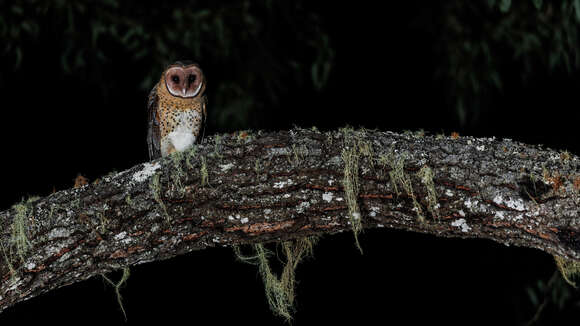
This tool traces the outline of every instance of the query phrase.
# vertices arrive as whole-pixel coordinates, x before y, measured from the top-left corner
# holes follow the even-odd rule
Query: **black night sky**
[[[177,1],[167,4],[110,0],[101,1],[0,1],[0,91],[4,126],[0,131],[4,146],[1,207],[5,210],[18,201],[72,187],[78,173],[92,181],[112,171],[121,171],[148,160],[146,137],[146,97],[166,64],[182,58],[199,62],[208,79],[209,120],[206,135],[245,129],[273,130],[317,126],[321,131],[347,126],[397,131],[424,129],[429,135],[438,133],[507,138],[580,154],[578,139],[580,72],[580,17],[576,17],[572,1],[563,1],[562,8],[529,0],[506,8],[507,1],[446,2],[400,1],[380,8],[374,3],[296,1],[278,5],[275,1]],[[295,325],[355,323],[359,325],[405,323],[522,325],[538,310],[529,293],[549,280],[556,268],[551,256],[537,250],[509,247],[485,240],[441,239],[427,235],[384,229],[365,231],[360,237],[364,255],[359,254],[351,233],[325,236],[314,249],[314,257],[299,265]],[[268,308],[257,268],[237,262],[230,248],[212,248],[171,259],[132,267],[127,285],[121,290],[129,324],[162,322],[166,324],[284,324]],[[17,304],[0,314],[0,324],[125,324],[112,289],[99,276]],[[563,304],[548,303],[538,325],[580,322],[579,292],[569,289]]]

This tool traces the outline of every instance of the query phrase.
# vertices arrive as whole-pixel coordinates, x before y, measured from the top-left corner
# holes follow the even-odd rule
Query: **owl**
[[[196,142],[201,141],[206,115],[206,98],[204,94],[206,86],[206,82],[203,72],[198,64],[188,61],[178,61],[164,69],[160,79],[149,94],[148,103],[148,146],[150,159],[154,159],[167,156],[175,151],[183,151],[189,148]]]

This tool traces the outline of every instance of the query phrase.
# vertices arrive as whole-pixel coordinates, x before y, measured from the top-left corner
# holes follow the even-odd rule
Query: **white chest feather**
[[[177,114],[175,118],[176,126],[171,132],[167,134],[162,141],[161,146],[162,155],[167,156],[173,147],[176,151],[183,151],[191,147],[195,143],[197,134],[198,134],[200,126],[196,121],[200,121],[200,116],[198,112],[194,110],[184,111]]]

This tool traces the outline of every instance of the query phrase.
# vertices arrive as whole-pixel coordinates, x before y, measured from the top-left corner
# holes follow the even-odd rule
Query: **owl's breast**
[[[194,144],[199,133],[201,117],[200,113],[195,110],[185,110],[183,111],[172,111],[168,119],[167,128],[164,133],[166,135],[162,137],[161,146],[162,154],[167,155],[170,148],[172,147],[178,151],[184,151]]]

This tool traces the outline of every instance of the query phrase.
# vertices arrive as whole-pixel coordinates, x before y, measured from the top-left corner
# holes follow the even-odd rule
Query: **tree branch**
[[[1,213],[0,311],[14,304],[45,292],[123,267],[167,258],[208,247],[284,240],[323,233],[331,233],[381,227],[403,229],[445,237],[486,238],[505,244],[536,248],[567,259],[580,260],[578,205],[580,184],[577,156],[506,140],[465,137],[435,137],[364,130],[345,129],[323,133],[313,130],[296,129],[290,131],[250,134],[244,132],[210,138],[190,151],[139,165],[86,186],[57,192],[43,198],[22,202]]]

